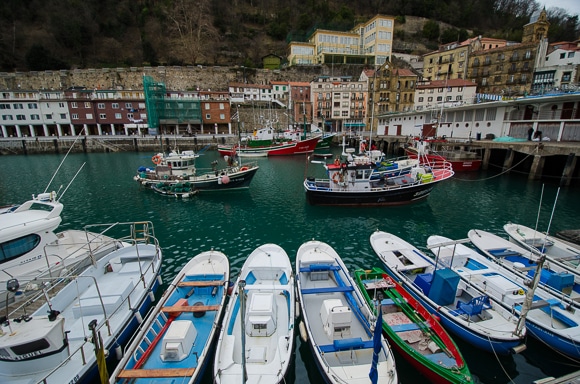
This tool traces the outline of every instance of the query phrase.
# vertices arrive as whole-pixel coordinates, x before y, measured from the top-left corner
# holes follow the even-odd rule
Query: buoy
[[[230,281],[228,285],[227,291],[227,295],[230,296],[232,295],[234,283]]]
[[[143,321],[143,319],[139,311],[136,311],[135,314],[135,318],[140,325]]]
[[[155,296],[153,292],[151,291],[149,291],[148,294],[151,301],[151,302],[155,302]]]
[[[308,341],[308,337],[305,326],[303,321],[300,321],[299,326],[299,330],[301,338],[304,341],[302,342],[306,342]]]
[[[158,284],[161,285],[162,285],[163,281],[162,283],[162,278],[159,274],[157,277]]]
[[[295,318],[297,319],[300,315],[300,306],[298,302],[296,302],[295,305]]]
[[[228,184],[230,181],[230,179],[228,175],[225,175],[221,177],[222,184]]]

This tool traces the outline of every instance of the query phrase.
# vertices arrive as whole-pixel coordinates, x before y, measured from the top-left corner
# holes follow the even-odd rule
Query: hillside
[[[5,0],[0,3],[0,72],[31,71],[88,68],[108,68],[150,65],[217,65],[259,67],[263,56],[271,53],[286,57],[287,41],[303,41],[317,28],[347,31],[377,14],[394,15],[396,19],[395,47],[410,53],[435,49],[439,44],[478,34],[517,41],[522,27],[539,8],[537,1],[519,0],[445,0],[437,2],[430,0],[372,0],[361,2],[339,0],[85,0],[81,2],[74,0]],[[548,10],[551,41],[572,40],[578,38],[578,17],[569,17],[563,9]]]

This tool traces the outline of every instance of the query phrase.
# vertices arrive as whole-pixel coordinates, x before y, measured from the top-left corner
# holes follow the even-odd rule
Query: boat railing
[[[95,326],[95,332],[99,332],[104,326],[109,337],[112,335],[110,325],[112,318],[117,315],[122,316],[123,312],[128,309],[132,316],[141,324],[144,324],[143,319],[137,307],[134,308],[131,302],[131,297],[136,291],[140,285],[138,284],[134,285],[116,309],[109,313],[107,312],[99,286],[95,276],[69,275],[66,280],[79,282],[78,281],[86,279],[92,279],[94,284],[103,314],[103,320]],[[90,358],[86,357],[94,353],[94,342],[91,337],[84,337],[78,347],[72,351],[69,351],[69,356],[44,376],[39,382],[47,383],[47,380],[69,361],[79,354],[83,365],[87,364]],[[151,269],[155,274],[155,263],[154,259],[145,270],[141,270],[140,280],[145,283],[144,274]],[[67,341],[68,348],[70,348],[71,343]],[[153,295],[152,290],[146,294]],[[139,262],[140,268],[142,268],[142,263]],[[142,289],[148,288],[144,286]],[[65,336],[68,340],[67,334]]]

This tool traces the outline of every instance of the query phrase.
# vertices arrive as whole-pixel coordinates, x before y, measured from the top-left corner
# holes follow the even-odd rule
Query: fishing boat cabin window
[[[49,342],[45,338],[37,340],[31,342],[13,346],[10,349],[17,355],[24,355],[29,354],[49,348],[50,346]]]
[[[31,234],[26,236],[11,240],[0,244],[0,263],[3,263],[32,251],[33,249],[37,247],[40,242],[40,236],[36,234]]]

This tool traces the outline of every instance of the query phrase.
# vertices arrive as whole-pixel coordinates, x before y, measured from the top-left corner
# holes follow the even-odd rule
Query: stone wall
[[[245,77],[247,83],[256,84],[267,84],[271,81],[305,81],[309,82],[319,76],[351,76],[358,80],[363,67],[356,65],[335,65],[330,67],[325,65],[291,67],[277,70],[236,67],[202,66],[172,67],[142,67],[64,70],[58,71],[0,73],[0,90],[40,90],[44,89],[63,90],[73,87],[85,87],[89,89],[113,89],[138,90],[143,89],[142,79],[144,75],[151,76],[155,81],[165,83],[167,90],[185,90],[206,89],[227,91],[229,82],[243,82]]]

